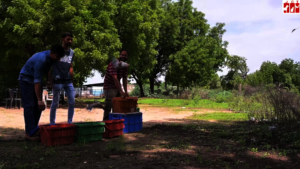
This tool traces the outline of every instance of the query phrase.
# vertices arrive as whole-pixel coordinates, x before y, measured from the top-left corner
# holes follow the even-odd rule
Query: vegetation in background
[[[178,107],[195,108],[199,108],[216,109],[227,109],[229,108],[227,103],[217,103],[213,101],[204,99],[195,99],[191,100],[183,99],[140,99],[138,102],[138,104],[144,104],[156,106],[167,107]]]
[[[191,118],[191,119],[198,120],[208,120],[225,121],[229,122],[232,121],[247,121],[248,119],[248,117],[246,113],[230,113],[214,112],[216,113],[199,114],[194,114]]]
[[[129,49],[130,77],[134,79],[139,86],[141,96],[144,96],[143,85],[149,82],[152,95],[154,93],[154,85],[158,77],[165,74],[168,69],[172,70],[169,74],[170,82],[183,87],[200,83],[205,85],[209,82],[211,77],[222,66],[227,54],[226,47],[228,43],[223,41],[222,37],[225,32],[223,23],[219,23],[213,27],[208,24],[204,14],[193,7],[191,0],[180,0],[176,1],[166,0],[138,0],[98,1],[92,0],[84,1],[76,0],[72,1],[66,0],[59,1],[55,0],[20,0],[16,1],[0,0],[0,41],[1,45],[0,52],[1,73],[0,80],[1,92],[6,88],[18,86],[17,78],[23,65],[34,53],[49,49],[52,44],[61,42],[61,34],[68,31],[74,33],[74,42],[72,47],[75,51],[74,68],[74,85],[79,87],[85,82],[86,78],[93,75],[91,70],[97,70],[103,75],[111,57],[118,57],[121,47]],[[183,66],[185,71],[180,71]],[[180,78],[176,79],[178,73]],[[196,78],[200,75],[201,79]]]

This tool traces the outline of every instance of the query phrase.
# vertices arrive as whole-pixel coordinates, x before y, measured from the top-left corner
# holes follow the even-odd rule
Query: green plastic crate
[[[80,143],[84,143],[93,141],[97,141],[102,140],[102,138],[105,128],[105,123],[101,122],[86,122],[84,123],[74,123],[77,127],[77,133],[75,138],[75,142]]]

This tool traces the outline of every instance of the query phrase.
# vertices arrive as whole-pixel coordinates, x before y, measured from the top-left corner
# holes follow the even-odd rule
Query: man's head
[[[120,54],[119,61],[127,62],[125,61],[127,61],[129,56],[129,52],[125,49],[121,49],[123,50],[120,50]]]
[[[52,45],[51,49],[50,50],[50,56],[51,60],[55,62],[60,60],[60,57],[61,59],[64,55],[64,49],[61,45],[55,44],[57,45]]]
[[[62,41],[64,46],[69,47],[72,45],[73,41],[73,34],[68,32],[66,32],[62,34]]]

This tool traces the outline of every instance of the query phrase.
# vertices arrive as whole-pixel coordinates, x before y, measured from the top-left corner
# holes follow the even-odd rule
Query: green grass
[[[217,103],[210,100],[202,99],[187,100],[185,99],[143,99],[138,101],[138,104],[142,105],[143,104],[151,105],[155,106],[172,107],[180,107],[195,108],[199,108],[216,109],[228,109],[229,107],[227,103]]]
[[[89,99],[78,99],[76,98],[77,103],[78,101],[82,101],[84,103],[93,103],[95,99],[96,100],[100,102],[104,102],[106,100],[104,98],[102,99],[97,98],[93,99],[95,98]]]
[[[226,121],[244,121],[248,119],[248,117],[247,113],[228,113],[214,112],[216,113],[202,114],[194,114],[192,117],[192,119],[197,120],[209,120]]]

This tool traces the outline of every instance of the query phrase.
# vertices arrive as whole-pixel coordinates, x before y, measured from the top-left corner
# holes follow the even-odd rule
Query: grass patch
[[[95,100],[100,102],[104,102],[105,101],[104,97],[103,99],[98,99],[100,98],[96,99],[98,98],[93,99],[95,98],[89,99],[77,99],[76,97],[76,102],[90,103],[94,103]]]
[[[194,114],[192,117],[192,119],[197,120],[209,120],[226,121],[244,121],[248,119],[248,117],[247,113],[230,113],[214,112],[216,113],[200,114]]]
[[[156,106],[171,107],[180,107],[195,108],[199,108],[216,109],[228,109],[229,107],[227,103],[217,103],[210,100],[202,99],[187,100],[185,99],[143,99],[138,101],[138,104],[144,104]]]
[[[121,151],[125,150],[126,146],[125,147],[125,142],[124,135],[122,135],[122,136],[118,138],[115,142],[109,142],[106,146],[106,150],[110,151],[111,152],[117,151]]]

